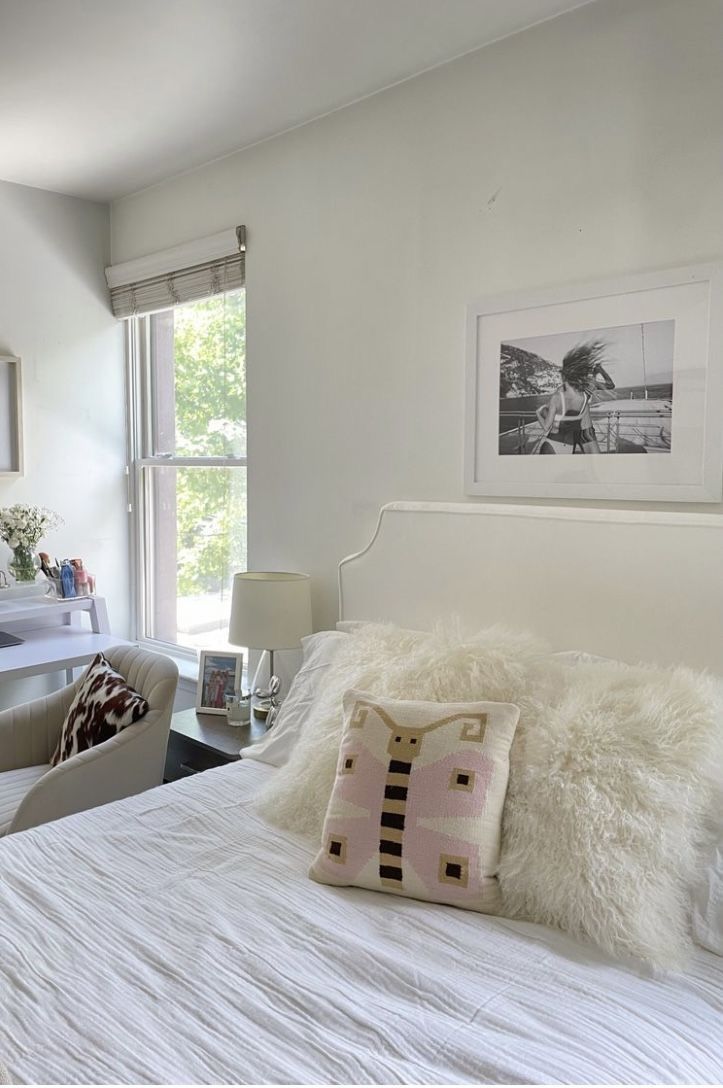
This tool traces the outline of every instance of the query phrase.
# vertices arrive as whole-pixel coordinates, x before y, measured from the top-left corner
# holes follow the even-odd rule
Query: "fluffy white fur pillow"
[[[600,662],[578,665],[570,671],[555,701],[519,725],[511,755],[510,780],[503,824],[503,845],[499,874],[505,914],[550,924],[591,940],[615,955],[631,955],[663,968],[680,968],[690,956],[690,890],[700,867],[700,848],[711,798],[711,776],[719,740],[714,683],[684,668],[670,671]]]
[[[325,815],[335,780],[337,759],[343,724],[343,695],[350,688],[372,691],[380,697],[440,702],[510,702],[519,704],[526,694],[539,696],[544,689],[555,690],[544,662],[548,660],[544,644],[530,636],[515,634],[492,628],[470,637],[464,637],[456,626],[439,627],[432,634],[404,630],[390,625],[364,624],[346,634],[326,674],[324,687],[311,709],[297,743],[287,763],[280,768],[257,801],[260,812],[273,823],[320,840]],[[561,675],[566,668],[560,664],[553,667]]]

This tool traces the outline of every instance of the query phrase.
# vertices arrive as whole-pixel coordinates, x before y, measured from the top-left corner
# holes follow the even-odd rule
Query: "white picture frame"
[[[470,495],[706,502],[720,502],[723,492],[723,264],[713,263],[546,290],[479,298],[467,306],[465,457],[465,492]],[[593,431],[566,421],[562,360],[565,348],[591,345],[596,339],[611,355],[608,371],[621,377],[612,393],[597,383],[589,401]],[[593,455],[569,457],[527,456],[523,454],[573,452]],[[551,450],[545,445],[544,425],[554,419],[549,432]],[[606,408],[602,393],[616,403]],[[564,395],[553,397],[555,382]],[[580,409],[567,408],[571,420]],[[638,377],[638,349],[643,385]],[[634,334],[641,344],[632,351]],[[583,444],[580,437],[596,439]]]
[[[16,356],[0,355],[0,477],[17,477],[23,475],[22,390],[21,360]]]
[[[244,654],[221,650],[200,650],[199,655],[199,668],[196,697],[196,709],[199,713],[226,715],[226,697],[241,693]]]

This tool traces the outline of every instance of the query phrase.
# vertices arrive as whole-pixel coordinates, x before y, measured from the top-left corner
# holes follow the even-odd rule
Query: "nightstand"
[[[169,782],[238,760],[240,756],[240,750],[260,740],[266,733],[265,723],[254,718],[249,725],[238,726],[230,725],[224,715],[202,714],[192,708],[175,713],[172,717],[164,775],[164,781]]]

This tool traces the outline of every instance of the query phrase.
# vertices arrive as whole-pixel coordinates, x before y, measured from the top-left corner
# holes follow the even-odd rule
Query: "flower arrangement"
[[[35,581],[36,570],[33,553],[41,538],[48,532],[64,524],[63,519],[57,514],[43,507],[16,504],[11,507],[0,509],[0,538],[6,542],[13,552],[13,559],[9,566],[17,581]]]

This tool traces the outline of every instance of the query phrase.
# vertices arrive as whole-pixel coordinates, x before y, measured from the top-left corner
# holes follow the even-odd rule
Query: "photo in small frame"
[[[221,651],[199,651],[199,671],[196,701],[196,710],[203,713],[216,714],[226,714],[226,698],[241,690],[243,661],[243,654]]]

